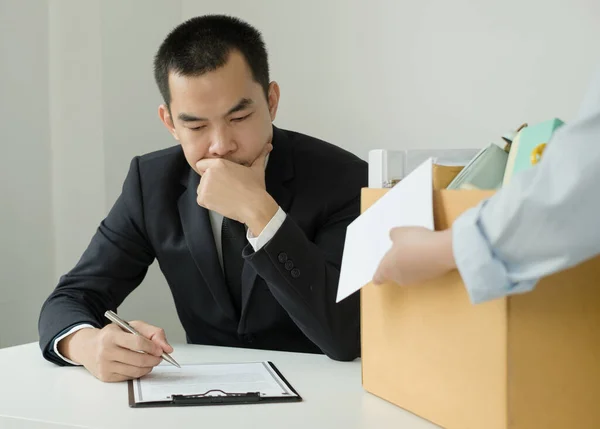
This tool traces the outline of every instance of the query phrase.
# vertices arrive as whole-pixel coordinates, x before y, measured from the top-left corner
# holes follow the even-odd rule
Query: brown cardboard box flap
[[[447,166],[443,165],[433,164],[432,171],[433,189],[439,190],[444,189],[449,185],[452,181],[462,170],[465,166]]]

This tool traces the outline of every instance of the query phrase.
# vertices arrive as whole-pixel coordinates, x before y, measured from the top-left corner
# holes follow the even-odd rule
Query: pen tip
[[[163,352],[162,358],[166,361],[175,366],[178,368],[182,368],[181,367],[172,357],[171,358],[168,354],[164,353]]]

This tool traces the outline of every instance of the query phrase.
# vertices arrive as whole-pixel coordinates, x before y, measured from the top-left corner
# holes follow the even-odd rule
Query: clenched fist
[[[265,173],[266,157],[272,149],[272,144],[267,144],[262,152],[252,164],[248,166],[241,165],[224,159],[202,159],[195,165],[202,177],[197,190],[197,201],[199,205],[234,220],[246,224],[254,236],[258,236],[278,210],[278,205],[271,196],[267,193],[265,183]]]

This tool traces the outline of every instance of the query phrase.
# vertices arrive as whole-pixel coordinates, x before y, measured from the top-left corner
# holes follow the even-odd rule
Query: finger
[[[125,381],[132,378],[130,378],[117,374],[112,373],[104,374],[106,373],[102,373],[98,374],[94,374],[99,380],[108,383],[113,383]]]
[[[203,159],[197,162],[196,164],[196,168],[198,172],[202,175],[206,172],[206,170],[215,165],[215,163],[219,161],[220,160],[216,158],[213,158],[209,159]]]
[[[148,324],[144,322],[136,321],[132,321],[131,324],[133,327],[145,337],[149,339],[162,348],[166,353],[171,353],[173,350],[172,346],[168,343],[165,331],[161,328]]]
[[[113,340],[114,344],[118,346],[135,352],[140,351],[156,356],[162,356],[163,350],[160,346],[149,339],[139,335],[136,335],[124,332],[119,332],[114,335]]]
[[[376,285],[380,285],[384,283],[385,281],[385,279],[382,272],[381,265],[377,268],[377,270],[373,277],[372,282],[372,283]]]
[[[162,358],[154,355],[135,351],[120,347],[116,347],[108,353],[108,359],[114,362],[117,362],[141,368],[150,368],[158,365],[162,362]]]
[[[400,235],[404,232],[404,228],[402,227],[395,227],[391,229],[389,233],[389,236],[392,241],[394,241],[399,238]]]
[[[208,176],[205,176],[206,178],[200,181],[196,191],[197,195],[197,204],[204,207],[204,196],[205,192],[204,190],[208,181]]]
[[[129,379],[133,379],[142,377],[148,374],[152,371],[153,367],[145,368],[137,367],[118,362],[114,362],[111,366],[111,371],[115,378],[123,380]]]
[[[258,170],[264,171],[266,164],[267,155],[272,151],[273,147],[272,143],[268,143],[263,149],[261,153],[255,160],[250,167],[250,168]]]
[[[390,253],[388,250],[380,262],[376,271],[373,277],[372,282],[376,285],[380,285],[384,283],[388,280],[388,274],[387,276],[388,271],[387,267],[388,263],[388,258],[390,257]]]

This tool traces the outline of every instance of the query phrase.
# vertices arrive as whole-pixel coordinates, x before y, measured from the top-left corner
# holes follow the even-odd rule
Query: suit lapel
[[[273,126],[273,149],[269,155],[269,159],[265,173],[265,178],[266,190],[276,201],[283,211],[287,212],[292,201],[292,193],[287,186],[294,176],[293,152],[293,148],[285,133],[277,128]],[[257,280],[257,273],[249,263],[245,263],[242,274],[242,299],[241,326],[244,326],[248,310],[248,304]]]
[[[220,263],[218,257],[208,211],[197,204],[197,188],[201,177],[190,168],[186,184],[187,188],[178,199],[178,206],[185,239],[192,256],[215,300],[223,312],[233,320],[238,320],[232,301],[225,283]]]

